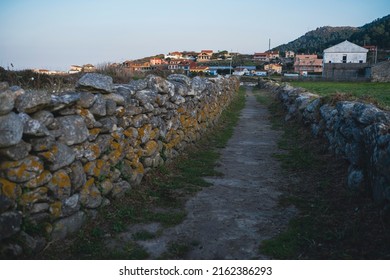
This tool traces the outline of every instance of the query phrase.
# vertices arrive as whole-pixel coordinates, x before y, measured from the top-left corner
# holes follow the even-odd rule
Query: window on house
[[[363,63],[363,60],[359,60],[359,63]]]
[[[347,61],[347,55],[343,55],[342,62],[342,63],[346,63]]]

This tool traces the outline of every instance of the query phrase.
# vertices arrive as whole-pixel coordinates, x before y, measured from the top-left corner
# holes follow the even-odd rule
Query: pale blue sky
[[[139,0],[135,1],[115,0],[0,0],[0,66],[7,67],[12,63],[16,69],[35,68],[44,68],[54,70],[68,70],[71,64],[118,62],[173,51],[193,50],[198,51],[205,49],[237,51],[243,53],[252,53],[268,50],[268,39],[271,38],[272,47],[291,41],[309,31],[322,26],[361,26],[390,13],[390,5],[388,0],[362,0],[292,1],[278,0],[272,1],[250,0],[160,0]]]

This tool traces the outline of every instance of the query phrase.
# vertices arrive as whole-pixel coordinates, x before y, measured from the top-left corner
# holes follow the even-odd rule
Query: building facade
[[[323,62],[326,63],[366,63],[367,59],[367,55],[368,49],[361,47],[346,40],[343,42],[331,47],[324,50]]]

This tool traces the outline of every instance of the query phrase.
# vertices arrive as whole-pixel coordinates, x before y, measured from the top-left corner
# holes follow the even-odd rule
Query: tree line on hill
[[[278,50],[282,52],[291,50],[297,53],[313,53],[322,54],[323,50],[334,45],[346,40],[361,46],[366,45],[373,45],[378,47],[378,49],[386,50],[390,50],[390,15],[377,19],[372,22],[359,27],[332,27],[330,26],[320,27],[314,30],[308,32],[304,35],[293,41],[276,47],[272,50]]]

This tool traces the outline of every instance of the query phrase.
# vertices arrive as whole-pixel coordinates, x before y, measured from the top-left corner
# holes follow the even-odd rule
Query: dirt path
[[[214,185],[201,191],[187,202],[186,206],[187,216],[183,223],[175,227],[164,230],[160,237],[145,241],[138,241],[148,252],[153,260],[167,250],[167,244],[171,243],[192,244],[184,259],[239,259],[268,258],[260,254],[259,247],[262,240],[267,239],[278,234],[281,229],[285,227],[289,219],[294,213],[294,209],[282,209],[278,208],[279,186],[287,181],[282,177],[279,162],[271,156],[278,150],[276,143],[280,132],[271,129],[271,125],[268,119],[268,112],[265,107],[257,102],[251,88],[248,87],[245,107],[242,111],[239,122],[231,139],[222,151],[217,170],[223,173],[222,177],[206,178]],[[146,230],[152,232],[157,232],[161,230],[159,224],[147,224],[133,230]],[[122,233],[121,239],[124,241],[131,236],[131,232]]]

